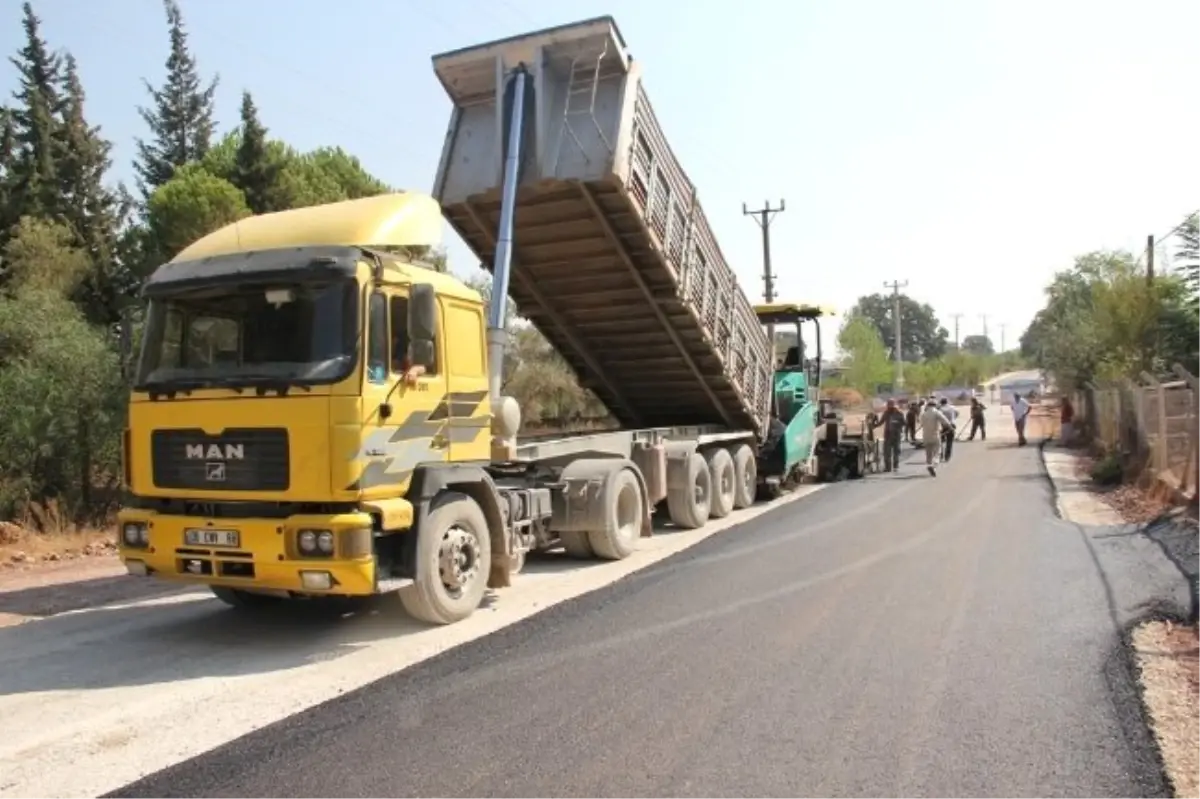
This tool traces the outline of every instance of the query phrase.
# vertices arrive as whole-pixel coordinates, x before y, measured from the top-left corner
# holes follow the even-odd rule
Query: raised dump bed
[[[714,423],[764,433],[769,411],[773,364],[767,338],[720,250],[696,198],[696,191],[668,146],[642,86],[639,65],[633,61],[612,17],[602,17],[438,55],[433,66],[454,106],[434,189],[447,219],[490,270],[499,227],[508,109],[514,96],[512,71],[526,69],[522,141],[509,292],[520,313],[533,322],[623,425],[637,427]]]

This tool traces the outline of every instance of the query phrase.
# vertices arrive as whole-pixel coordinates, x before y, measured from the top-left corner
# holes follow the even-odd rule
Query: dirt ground
[[[1166,773],[1178,797],[1200,797],[1200,648],[1197,626],[1158,620],[1141,625],[1131,635],[1145,705],[1163,760]],[[1148,525],[1176,507],[1133,483],[1110,487],[1093,487],[1094,494],[1130,524]],[[1087,485],[1096,459],[1081,452],[1076,464],[1077,476]]]
[[[1132,635],[1144,700],[1151,718],[1151,726],[1159,745],[1167,774],[1178,797],[1200,797],[1200,693],[1200,643],[1196,626],[1180,626],[1167,621],[1154,621],[1141,626]]]

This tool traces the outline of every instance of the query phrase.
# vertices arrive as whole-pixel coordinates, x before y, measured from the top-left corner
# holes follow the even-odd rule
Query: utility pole
[[[777,208],[772,208],[769,201],[764,201],[764,207],[751,212],[743,202],[743,213],[748,216],[752,216],[760,227],[762,232],[764,297],[766,303],[771,303],[775,300],[774,283],[774,274],[771,267],[770,234],[770,225],[775,215],[785,210],[785,202],[782,198]],[[775,360],[775,334],[774,325],[767,325],[767,332],[770,344],[772,364]]]
[[[893,293],[894,348],[894,353],[896,368],[896,390],[902,389],[904,385],[902,350],[902,331],[900,307],[900,297],[899,290],[908,286],[908,280],[902,282],[896,281],[889,283],[885,282],[883,287],[892,289]]]
[[[954,336],[955,348],[957,351],[960,347],[959,328],[959,320],[965,315],[961,313],[955,313],[950,315],[954,322]]]
[[[1144,339],[1142,351],[1142,371],[1152,371],[1153,356],[1158,340],[1157,328],[1159,319],[1155,318]],[[1155,235],[1148,235],[1146,252],[1147,266],[1146,280],[1148,298],[1153,297],[1155,277]],[[1157,309],[1157,304],[1152,304],[1152,308]]]
[[[1005,335],[1007,323],[1002,323],[999,325],[1000,329],[1000,348],[999,352],[1002,353],[1006,351],[1005,344]]]
[[[986,341],[990,342],[990,338],[988,334],[988,314],[980,314],[983,326],[983,335]]]

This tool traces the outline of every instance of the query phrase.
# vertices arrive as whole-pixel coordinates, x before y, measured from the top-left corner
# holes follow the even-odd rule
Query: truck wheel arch
[[[492,567],[489,573],[488,588],[507,587],[510,583],[507,567],[498,570],[498,561],[509,553],[507,530],[500,504],[499,494],[492,478],[482,467],[470,464],[430,464],[418,468],[414,474],[409,494],[414,506],[413,529],[419,536],[423,519],[427,517],[434,499],[445,491],[457,491],[473,499],[481,508],[487,521],[491,543]],[[414,534],[405,544],[406,555],[415,572],[416,564],[416,537]]]

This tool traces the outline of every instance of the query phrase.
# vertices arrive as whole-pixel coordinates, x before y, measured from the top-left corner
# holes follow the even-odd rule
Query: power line
[[[882,285],[886,288],[891,288],[893,292],[894,351],[894,355],[896,367],[896,376],[895,381],[897,390],[902,389],[904,385],[902,350],[902,329],[900,307],[900,289],[908,286],[908,281],[895,280],[890,283],[886,282]]]

